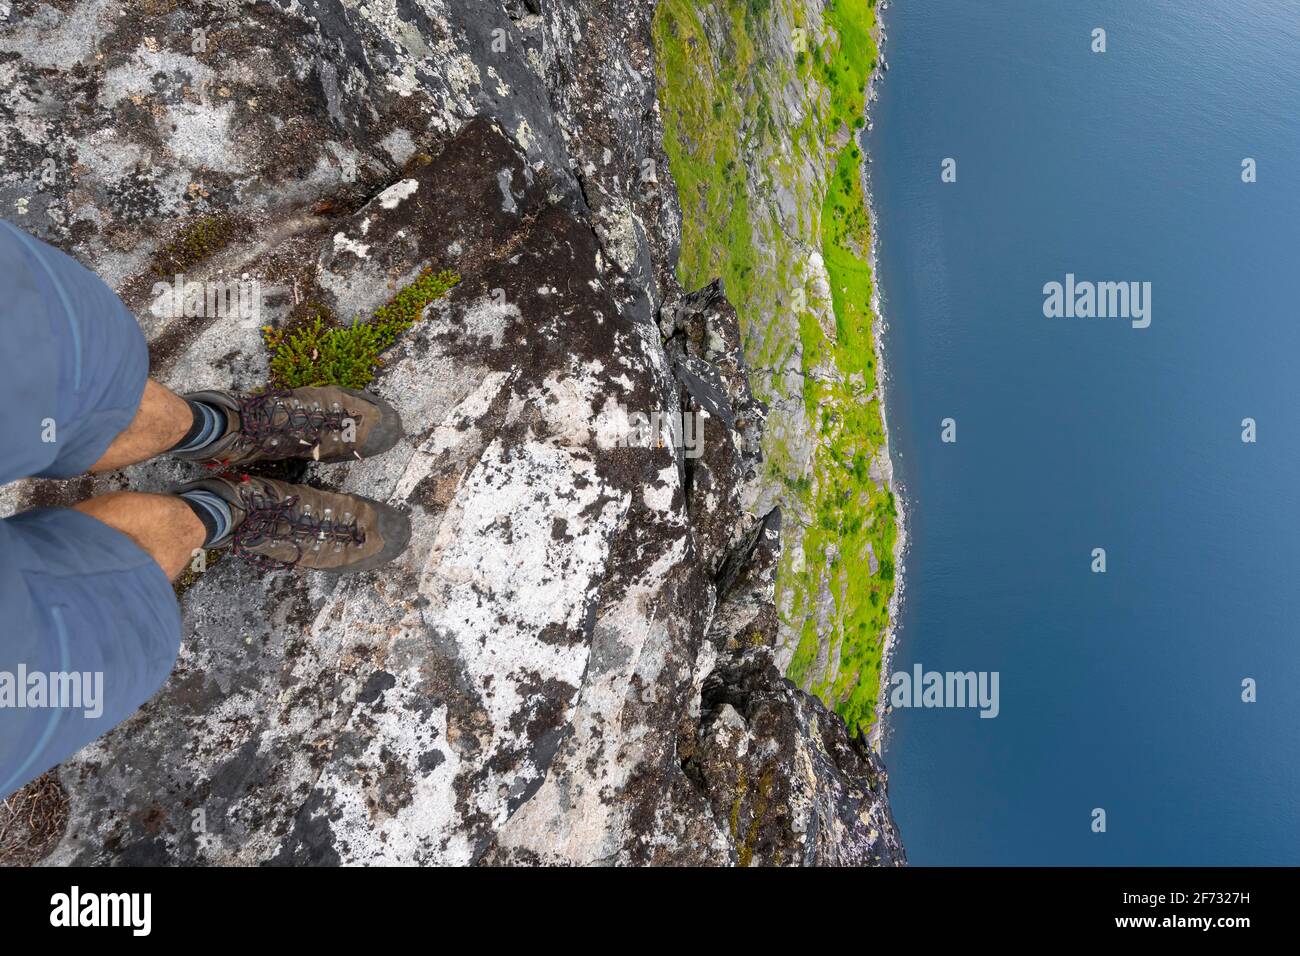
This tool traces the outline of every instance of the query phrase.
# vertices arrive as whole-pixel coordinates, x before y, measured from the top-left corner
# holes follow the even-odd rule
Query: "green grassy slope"
[[[823,7],[824,32],[815,29],[820,0],[660,0],[655,26],[660,96],[666,127],[666,145],[684,213],[679,279],[690,289],[721,275],[744,328],[756,392],[766,400],[786,395],[778,369],[795,360],[803,371],[803,406],[818,439],[811,475],[804,474],[779,435],[770,434],[765,444],[768,474],[806,519],[785,532],[802,538],[804,561],[788,547],[778,583],[778,604],[798,642],[787,675],[834,707],[852,727],[867,729],[874,718],[884,630],[894,581],[895,505],[892,494],[869,479],[869,465],[884,441],[872,337],[870,224],[860,180],[862,156],[849,131],[861,128],[866,82],[876,60],[874,7],[866,0],[832,0]],[[792,237],[763,198],[775,185],[795,192],[801,210],[799,234]],[[829,276],[833,328],[806,273],[791,264],[808,259],[808,249],[819,250]],[[775,105],[789,89],[801,90],[806,109],[797,123]],[[795,163],[825,156],[828,168],[800,177]],[[818,593],[830,594],[830,612],[818,614]],[[705,22],[712,22],[718,50],[711,47]],[[869,574],[869,554],[875,554],[877,572]],[[747,168],[746,157],[761,157],[756,168]]]

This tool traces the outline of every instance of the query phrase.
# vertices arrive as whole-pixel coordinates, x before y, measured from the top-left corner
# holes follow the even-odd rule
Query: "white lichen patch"
[[[674,464],[660,471],[656,479],[645,486],[642,491],[643,498],[647,507],[654,511],[669,512],[673,510],[673,503],[674,497],[680,486],[678,468]]]
[[[0,35],[0,52],[16,52],[21,54],[24,61],[39,68],[61,70],[93,59],[97,38],[102,35],[118,8],[118,0],[85,0],[76,9],[73,16],[61,16],[52,5],[38,4],[30,20],[23,23],[22,33]],[[13,8],[7,2],[3,4],[6,19]]]
[[[497,180],[502,196],[502,211],[515,215],[519,209],[512,191],[512,183],[513,175],[511,169],[502,169],[498,171]]]
[[[168,107],[168,118],[172,126],[170,149],[185,164],[194,168],[204,167],[225,172],[237,172],[243,169],[240,137],[234,133],[232,122],[235,107],[229,103],[213,106],[202,106],[184,103]]]
[[[419,190],[419,182],[414,179],[403,179],[384,190],[377,198],[381,207],[386,210],[392,210]]]
[[[348,252],[360,259],[365,259],[369,258],[370,245],[348,237],[345,232],[337,232],[333,238],[333,244],[336,252]]]
[[[379,143],[397,164],[405,164],[416,151],[416,147],[410,132],[402,128],[397,128],[390,132]]]
[[[627,497],[605,486],[592,463],[576,451],[534,441],[510,448],[498,439],[487,448],[473,472],[463,483],[442,525],[420,578],[420,593],[428,599],[424,612],[425,625],[455,644],[458,664],[487,714],[488,752],[481,761],[483,782],[471,798],[477,809],[499,823],[505,821],[510,790],[539,778],[543,770],[527,756],[536,743],[528,737],[529,715],[539,707],[556,704],[547,695],[569,695],[566,710],[581,683],[591,647],[581,636],[590,604],[595,599],[614,530],[627,506]],[[514,753],[519,758],[507,773],[492,769],[491,753]]]

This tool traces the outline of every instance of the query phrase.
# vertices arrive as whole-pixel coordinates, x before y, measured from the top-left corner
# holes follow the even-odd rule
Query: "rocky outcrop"
[[[777,631],[772,583],[780,552],[780,511],[749,514],[765,412],[750,391],[735,316],[719,283],[687,295],[673,277],[680,213],[662,152],[649,40],[650,0],[221,1],[17,0],[0,6],[0,206],[5,217],[73,253],[117,286],[149,331],[155,375],[173,388],[258,387],[269,374],[260,331],[314,314],[367,315],[426,268],[455,270],[461,282],[389,351],[375,388],[401,412],[410,435],[378,460],[299,468],[305,481],[382,498],[411,512],[413,543],[393,567],[348,579],[261,573],[230,558],[210,564],[183,593],[184,644],[172,679],[139,714],[59,768],[71,820],[46,863],[672,863],[901,863],[877,757],[828,710],[781,678],[770,660]],[[3,490],[5,511],[121,488],[162,489],[188,472],[166,461],[59,487],[26,483]],[[260,283],[256,315],[174,315],[159,287],[181,281]],[[628,429],[639,415],[668,426]],[[703,436],[688,448],[683,423]]]

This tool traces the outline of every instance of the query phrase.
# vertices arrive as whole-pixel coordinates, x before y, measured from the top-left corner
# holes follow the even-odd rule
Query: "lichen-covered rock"
[[[260,330],[327,313],[345,323],[373,312],[426,268],[455,270],[461,282],[386,354],[375,388],[399,409],[410,435],[386,456],[346,465],[297,465],[294,478],[386,499],[411,513],[412,546],[392,567],[348,579],[260,573],[228,557],[199,572],[183,594],[184,644],[172,679],[139,714],[59,768],[71,818],[47,863],[868,863],[901,861],[877,761],[840,721],[762,663],[776,635],[771,579],[779,551],[780,513],[747,514],[745,489],[758,473],[763,410],[750,393],[735,316],[719,286],[684,295],[673,276],[679,212],[661,149],[649,38],[652,0],[317,0],[13,0],[0,8],[0,214],[76,255],[117,287],[150,334],[154,374],[174,389],[260,386],[269,373]],[[189,474],[180,463],[160,462],[60,485],[25,482],[0,491],[5,512],[120,488],[161,489]],[[252,314],[177,314],[168,285],[239,280],[261,289]],[[707,416],[698,458],[673,436],[609,432],[627,413]]]
[[[727,819],[738,862],[743,865],[896,865],[906,861],[886,801],[886,774],[877,756],[861,738],[851,740],[843,733],[843,721],[820,702],[779,677],[769,648],[758,648],[720,664],[704,682],[699,736],[685,769],[709,795],[716,815]]]
[[[727,300],[720,280],[661,309],[660,328],[669,331],[665,345],[682,393],[683,466],[689,513],[698,547],[698,558],[710,573],[715,573],[743,526],[742,492],[758,480],[762,461],[760,437],[767,412],[752,394],[744,362],[735,310]]]

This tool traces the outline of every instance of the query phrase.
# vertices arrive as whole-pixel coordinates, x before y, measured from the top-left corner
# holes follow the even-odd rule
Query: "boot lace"
[[[318,405],[310,406],[290,402],[291,391],[274,389],[238,400],[241,440],[264,453],[271,454],[278,450],[282,439],[295,440],[306,446],[319,445],[323,433],[343,430],[346,413],[336,404],[333,409],[327,411]],[[353,416],[354,423],[359,426],[359,416]],[[277,421],[277,416],[281,411],[284,415]]]
[[[298,508],[299,496],[277,498],[256,492],[240,491],[246,517],[233,533],[231,553],[263,570],[294,568],[303,559],[307,544],[315,552],[331,541],[336,550],[365,543],[365,532],[358,527],[356,517],[346,513],[341,519],[328,514],[316,515]],[[294,547],[296,554],[289,562],[273,559],[252,550],[262,544],[286,542]]]

